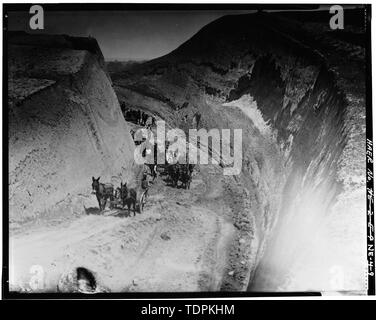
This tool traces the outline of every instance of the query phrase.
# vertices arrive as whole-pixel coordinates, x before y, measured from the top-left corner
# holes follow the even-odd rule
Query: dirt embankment
[[[9,213],[11,230],[28,221],[37,221],[42,215],[50,219],[54,216],[58,219],[63,215],[73,216],[82,213],[85,199],[90,192],[91,176],[101,176],[101,181],[128,180],[133,176],[133,155],[134,145],[127,126],[121,113],[118,101],[111,85],[111,81],[103,68],[103,58],[95,40],[78,41],[66,36],[33,36],[15,33],[10,35],[8,44],[9,94]]]
[[[120,101],[128,107],[140,108],[160,116],[173,126],[184,128],[195,126],[199,128],[243,128],[243,170],[237,180],[247,190],[250,204],[247,217],[254,235],[247,244],[254,253],[250,278],[249,290],[264,291],[313,290],[318,291],[365,290],[364,270],[365,252],[364,162],[365,148],[365,84],[364,43],[351,40],[358,34],[364,35],[363,10],[357,9],[348,14],[348,18],[349,33],[332,32],[322,13],[293,13],[295,18],[277,13],[262,13],[222,17],[206,26],[193,37],[168,55],[111,75]],[[343,276],[341,284],[332,285],[333,272],[340,269]]]

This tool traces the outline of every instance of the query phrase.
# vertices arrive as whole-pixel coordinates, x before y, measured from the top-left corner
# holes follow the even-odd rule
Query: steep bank
[[[91,176],[101,176],[101,182],[128,180],[133,177],[133,155],[134,145],[127,126],[121,113],[118,101],[104,67],[103,57],[95,39],[79,39],[66,36],[33,36],[22,33],[10,33],[8,38],[9,104],[9,214],[12,229],[27,221],[36,221],[35,217],[46,216],[76,215],[83,212],[86,199],[91,191]]]
[[[249,272],[249,290],[264,291],[297,290],[336,291],[354,290],[361,292],[365,289],[365,208],[364,204],[365,114],[365,58],[364,43],[353,41],[354,37],[364,35],[363,10],[354,10],[347,21],[348,29],[343,32],[330,30],[324,13],[294,14],[300,19],[294,20],[287,14],[256,14],[224,17],[206,26],[193,37],[170,54],[121,72],[111,74],[119,100],[128,107],[146,110],[166,120],[170,125],[186,128],[197,125],[202,128],[243,128],[243,165],[241,175],[233,178],[247,190],[250,203],[246,217],[247,227],[239,232],[247,231],[249,236],[247,245],[252,252],[244,272]],[[226,289],[243,289],[240,282]]]

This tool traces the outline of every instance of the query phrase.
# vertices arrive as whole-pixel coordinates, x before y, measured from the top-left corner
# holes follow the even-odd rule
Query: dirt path
[[[220,289],[230,254],[230,249],[235,237],[236,231],[232,223],[229,210],[220,199],[223,191],[219,176],[206,170],[219,170],[209,167],[194,175],[190,190],[179,189],[170,187],[159,177],[150,190],[150,196],[144,209],[144,213],[135,217],[125,217],[98,215],[85,215],[71,222],[27,232],[19,232],[10,238],[10,266],[10,287],[15,290],[30,291],[30,286],[37,284],[42,291],[71,291],[76,289],[75,276],[77,267],[85,267],[93,273],[100,288],[111,292],[138,291],[207,291]]]

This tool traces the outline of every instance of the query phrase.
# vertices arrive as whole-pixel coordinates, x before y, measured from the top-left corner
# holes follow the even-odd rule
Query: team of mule
[[[148,176],[152,176],[153,182],[157,175],[157,171],[156,166],[148,166],[150,173],[148,174],[144,171],[140,189],[133,188],[127,186],[127,183],[121,183],[119,187],[115,189],[113,183],[104,183],[100,182],[100,177],[96,178],[92,177],[92,193],[96,195],[100,211],[105,210],[108,200],[112,210],[115,205],[128,209],[128,214],[130,216],[131,208],[135,217],[137,209],[141,214],[146,201],[149,185]],[[173,187],[180,187],[187,189],[191,188],[190,187],[194,165],[190,164],[167,164],[164,167],[164,171],[169,177],[170,182]],[[179,185],[179,181],[182,183]]]
[[[128,188],[126,183],[121,183],[120,187],[115,190],[113,184],[109,183],[103,183],[99,182],[100,178],[99,176],[96,180],[93,176],[92,179],[92,191],[96,196],[99,206],[100,211],[103,211],[105,208],[108,200],[110,200],[110,209],[112,209],[114,204],[120,202],[123,208],[128,207],[128,215],[132,207],[134,215],[136,215],[137,191],[133,188]],[[139,207],[140,213],[143,207]],[[141,202],[140,206],[144,205]]]

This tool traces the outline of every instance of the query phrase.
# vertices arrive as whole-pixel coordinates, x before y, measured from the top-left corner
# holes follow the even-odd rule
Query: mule
[[[123,209],[126,205],[128,209],[128,215],[130,215],[130,210],[133,205],[133,212],[135,217],[136,213],[136,210],[137,194],[136,190],[133,188],[128,188],[126,183],[121,183],[120,190],[121,197],[122,201]]]
[[[114,199],[114,186],[110,183],[101,183],[99,182],[100,178],[99,176],[96,180],[93,176],[92,179],[92,191],[96,196],[99,206],[100,211],[104,210],[106,206],[107,200],[110,199],[110,208],[112,208],[112,202]]]
[[[181,187],[188,189],[190,188],[190,183],[191,183],[194,166],[193,164],[181,164],[177,164],[169,165],[167,168],[171,183],[172,187],[178,187],[179,180],[180,182],[181,180]]]

